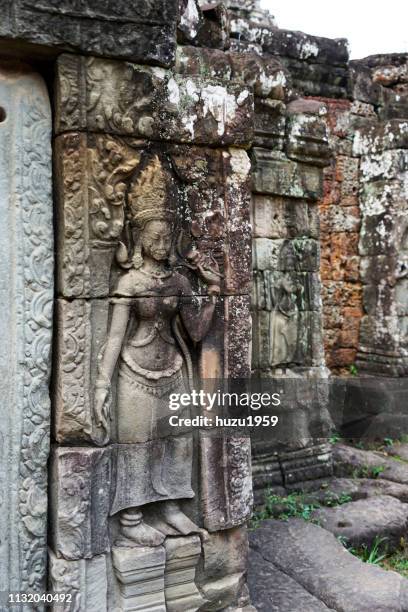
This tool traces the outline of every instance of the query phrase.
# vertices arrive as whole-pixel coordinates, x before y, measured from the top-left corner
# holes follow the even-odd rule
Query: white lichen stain
[[[190,79],[188,79],[185,85],[186,95],[190,98],[195,102],[198,102],[199,98],[197,87],[195,83]]]
[[[169,95],[169,103],[173,105],[178,106],[180,101],[180,94],[179,87],[177,83],[173,77],[172,76],[168,82],[167,87]]]
[[[283,71],[278,71],[274,74],[268,76],[263,69],[259,75],[259,79],[261,86],[261,90],[262,94],[266,96],[276,87],[285,87],[287,82],[286,76]]]
[[[194,140],[195,133],[194,130],[194,126],[197,119],[197,115],[195,114],[191,114],[193,115],[188,115],[183,117],[182,119],[182,123],[186,131],[190,133],[191,139]]]
[[[164,68],[158,67],[151,67],[149,69],[153,75],[157,77],[158,79],[163,80],[167,77],[168,73]]]
[[[195,38],[198,32],[197,27],[200,21],[200,17],[194,0],[188,0],[187,5],[184,12],[181,16],[180,23],[182,27],[187,31],[190,38]]]
[[[305,41],[300,43],[298,47],[299,53],[299,57],[302,59],[307,59],[311,57],[317,57],[319,53],[319,48],[316,43],[309,41]]]
[[[209,114],[217,121],[217,135],[222,136],[225,132],[226,124],[234,118],[238,104],[237,100],[233,94],[229,94],[225,88],[219,85],[208,85],[201,90],[201,99],[203,103],[203,116],[205,117]],[[242,91],[240,95],[244,94]]]

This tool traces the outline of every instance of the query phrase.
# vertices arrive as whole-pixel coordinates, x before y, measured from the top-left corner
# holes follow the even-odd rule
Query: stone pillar
[[[53,586],[66,591],[73,581],[78,596],[78,610],[216,610],[248,603],[245,584],[246,540],[244,524],[251,514],[250,441],[194,436],[184,429],[173,431],[169,424],[168,394],[186,392],[193,379],[248,378],[250,334],[249,294],[250,288],[249,161],[245,148],[252,140],[252,94],[248,88],[199,75],[180,75],[173,71],[89,57],[63,55],[58,59],[55,150],[57,195],[58,287],[54,422],[55,445],[51,470],[51,577]],[[97,588],[92,585],[98,563]]]
[[[362,371],[392,376],[400,376],[408,374],[408,312],[406,296],[408,287],[406,270],[408,258],[407,194],[408,158],[406,130],[406,120],[382,123],[376,128],[368,128],[365,132],[361,131],[355,141],[355,151],[361,154],[360,171],[361,190],[360,201],[362,216],[362,225],[360,237],[361,271],[365,314],[362,320],[357,366]]]
[[[408,96],[406,92],[406,57],[383,55],[352,63],[352,76],[353,94],[360,106],[371,110],[354,135],[353,154],[360,159],[360,207],[362,220],[359,245],[361,260],[360,272],[363,285],[364,316],[361,323],[359,348],[356,361],[358,371],[367,374],[395,377],[407,376],[408,370],[408,326],[407,285],[408,237],[407,207],[408,147]]]
[[[284,419],[292,424],[282,432],[284,447],[280,451],[276,440],[267,440],[253,444],[256,489],[272,486],[278,491],[282,487],[298,486],[304,480],[316,479],[329,475],[332,471],[329,449],[326,443],[318,441],[310,429],[310,423],[316,419],[315,408],[307,393],[299,392],[305,380],[310,388],[313,379],[321,379],[323,384],[317,390],[321,438],[325,437],[329,422],[327,418],[327,389],[324,381],[327,377],[323,349],[319,264],[320,260],[318,208],[316,203],[322,194],[322,170],[330,155],[324,119],[324,106],[317,101],[300,99],[285,105],[284,101],[274,103],[274,114],[262,100],[258,105],[263,112],[258,119],[259,130],[255,135],[255,143],[262,144],[253,149],[253,271],[253,352],[252,365],[254,378],[281,379],[283,389]]]
[[[52,327],[53,278],[53,237],[51,183],[51,111],[46,87],[41,77],[28,68],[4,63],[0,70],[0,139],[1,155],[0,178],[0,210],[1,326],[2,345],[0,375],[1,406],[0,413],[0,591],[43,592],[46,587],[47,480],[47,464],[49,445],[50,402],[48,388],[51,365],[50,354]]]

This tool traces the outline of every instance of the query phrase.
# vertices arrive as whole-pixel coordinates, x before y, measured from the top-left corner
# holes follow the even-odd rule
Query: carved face
[[[169,222],[161,220],[153,220],[147,222],[141,233],[141,243],[144,254],[158,261],[166,260],[169,256],[172,242],[172,228]]]

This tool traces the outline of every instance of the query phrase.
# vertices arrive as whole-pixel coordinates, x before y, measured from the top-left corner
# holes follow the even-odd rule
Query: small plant
[[[352,471],[351,475],[353,479],[365,478],[372,479],[377,479],[380,474],[384,472],[385,467],[381,465],[371,467],[364,465]]]
[[[375,565],[380,565],[382,561],[386,558],[387,554],[387,548],[382,545],[386,540],[386,538],[381,538],[378,536],[376,536],[371,547],[369,547],[364,543],[360,548],[348,547],[346,546],[349,552],[361,559],[363,562],[368,563]]]
[[[351,364],[349,368],[350,374],[353,376],[357,376],[358,372],[358,370],[355,364]]]
[[[384,472],[385,468],[384,466],[378,465],[380,466],[375,466],[371,468],[372,479],[373,478],[378,478],[379,475]]]
[[[330,437],[329,440],[330,444],[335,444],[341,440],[341,437],[339,433],[337,432],[333,432]]]
[[[346,493],[342,493],[339,495],[329,492],[321,502],[310,495],[306,495],[300,492],[295,492],[284,497],[274,494],[269,488],[265,494],[263,507],[254,512],[249,524],[250,529],[256,529],[259,525],[261,521],[272,518],[286,521],[291,518],[299,518],[319,524],[319,520],[312,517],[313,512],[323,506],[334,507],[352,501],[352,497]]]
[[[384,446],[388,447],[392,447],[394,443],[393,439],[391,438],[386,437],[383,441],[384,442]]]

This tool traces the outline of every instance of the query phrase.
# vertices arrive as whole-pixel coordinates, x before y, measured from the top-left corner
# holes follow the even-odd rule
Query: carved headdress
[[[151,220],[161,220],[174,221],[175,210],[171,210],[168,203],[168,188],[166,174],[159,158],[156,154],[147,164],[132,184],[128,196],[130,222],[139,229],[143,229],[146,223]]]

